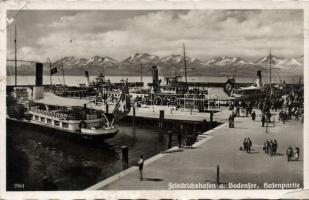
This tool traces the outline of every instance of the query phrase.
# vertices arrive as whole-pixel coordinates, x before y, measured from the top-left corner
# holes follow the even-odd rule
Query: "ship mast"
[[[270,78],[270,94],[272,94],[272,75],[271,72],[272,74],[271,69],[271,62],[272,60],[271,51],[270,49],[269,59],[270,73],[269,80]]]
[[[183,48],[184,60],[185,74],[185,82],[187,85],[187,65],[186,60],[185,47],[184,42],[183,44]]]
[[[64,69],[64,63],[62,58],[62,72],[63,78],[64,90],[65,88],[65,82]]]
[[[15,37],[14,41],[15,47],[15,61],[14,59],[15,63],[15,86],[17,86],[17,37],[16,22],[15,25]]]
[[[140,74],[141,78],[140,76],[141,80],[142,83],[143,78],[142,80],[143,70],[143,64],[141,62]]]

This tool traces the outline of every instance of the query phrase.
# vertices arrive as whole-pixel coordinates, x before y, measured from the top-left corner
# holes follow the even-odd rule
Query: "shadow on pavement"
[[[143,181],[155,181],[156,182],[163,181],[163,179],[157,178],[143,178]]]

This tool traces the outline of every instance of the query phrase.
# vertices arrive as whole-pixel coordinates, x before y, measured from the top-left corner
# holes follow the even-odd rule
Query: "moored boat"
[[[47,128],[53,129],[71,136],[84,138],[87,139],[94,139],[96,138],[105,139],[114,137],[118,131],[118,127],[112,122],[110,122],[103,112],[95,110],[91,108],[91,102],[84,100],[65,98],[61,97],[51,94],[47,94],[43,99],[37,100],[32,103],[33,105],[30,104],[29,109],[25,111],[25,118],[19,119],[14,119],[17,121],[40,126]],[[90,104],[90,108],[86,106]]]

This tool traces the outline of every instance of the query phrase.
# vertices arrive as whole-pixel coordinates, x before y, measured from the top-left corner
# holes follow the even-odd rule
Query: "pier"
[[[278,113],[271,118],[276,122],[270,124],[266,133],[266,127],[261,127],[259,112],[257,112],[257,121],[252,121],[250,117],[239,117],[235,118],[235,128],[231,128],[225,123],[213,129],[198,135],[198,140],[193,146],[193,148],[182,147],[180,151],[179,147],[174,147],[151,158],[145,161],[144,166],[144,181],[140,181],[139,174],[137,166],[132,166],[125,170],[86,189],[89,190],[157,190],[178,189],[176,188],[169,188],[171,183],[184,183],[219,184],[223,186],[227,189],[242,189],[240,188],[231,188],[230,183],[239,184],[237,183],[245,184],[250,183],[257,184],[257,189],[265,189],[265,183],[297,183],[301,188],[303,184],[303,145],[302,141],[303,125],[300,121],[294,120],[290,120],[284,124],[278,121]],[[267,140],[278,140],[277,156],[270,156],[265,154],[262,148],[263,143]],[[300,160],[288,162],[285,153],[288,145],[301,147]],[[253,144],[251,153],[240,150],[245,137],[250,137]],[[225,115],[224,110],[222,113],[218,112],[215,116]]]

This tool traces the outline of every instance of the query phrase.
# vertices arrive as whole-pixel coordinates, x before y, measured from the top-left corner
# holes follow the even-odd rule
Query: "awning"
[[[74,106],[83,107],[85,103],[86,104],[90,102],[90,100],[80,99],[69,98],[63,97],[58,96],[52,93],[44,93],[44,98],[42,99],[36,100],[33,102],[48,105],[58,106],[65,107],[72,107]]]
[[[209,88],[208,91],[208,97],[209,99],[222,100],[229,100],[229,96],[223,91],[223,88],[217,87],[212,87],[214,88]]]
[[[253,86],[250,86],[246,87],[242,87],[236,90],[239,90],[237,91],[251,90],[261,90],[261,88],[259,87]]]

